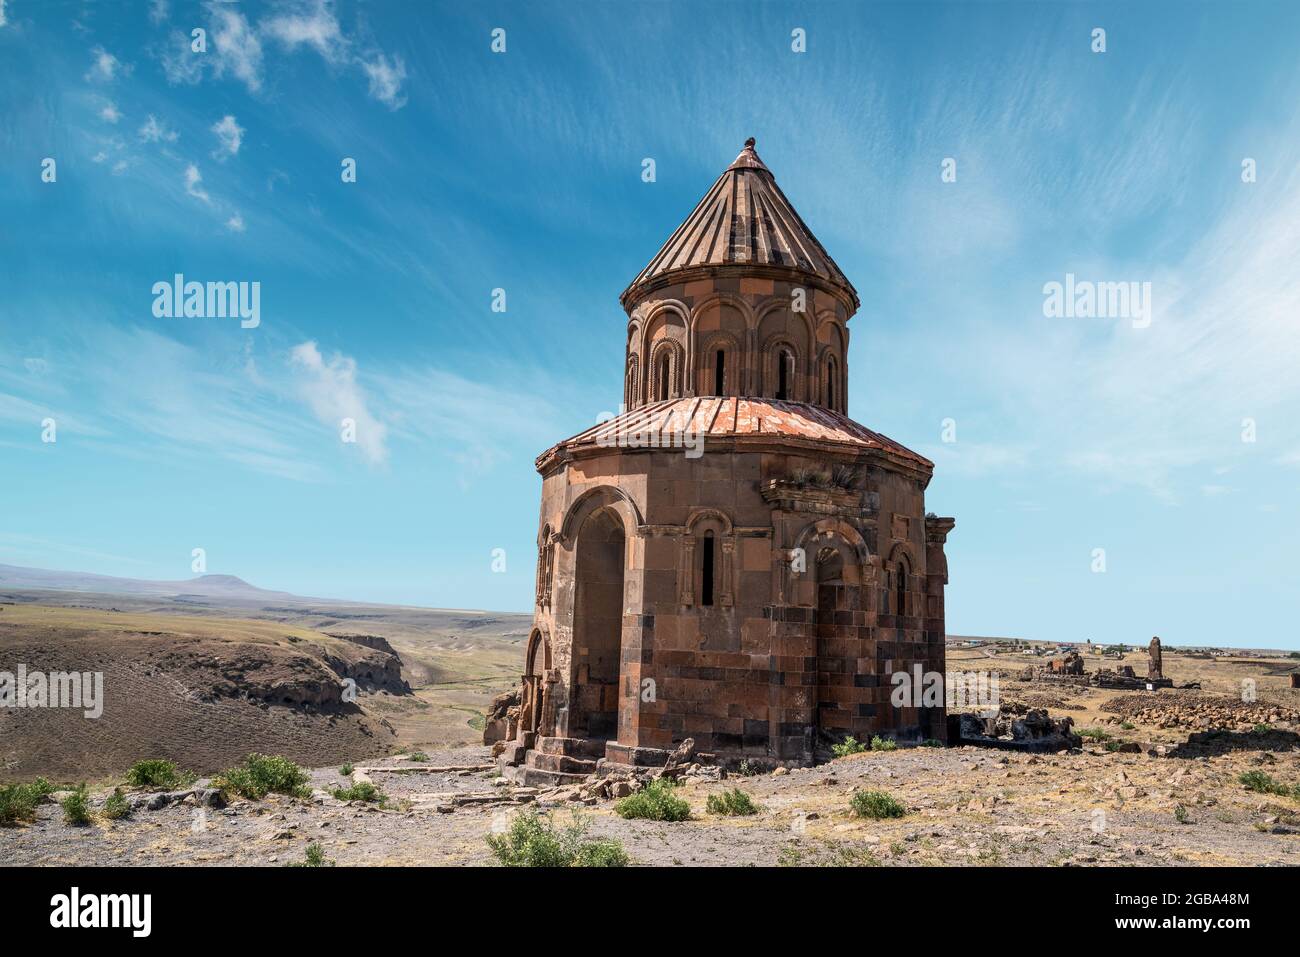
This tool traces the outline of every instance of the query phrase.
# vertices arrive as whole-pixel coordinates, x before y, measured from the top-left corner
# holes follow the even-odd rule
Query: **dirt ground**
[[[1034,756],[963,747],[948,749],[917,748],[857,755],[811,769],[714,781],[688,779],[677,792],[692,805],[691,819],[676,824],[621,819],[609,800],[586,805],[567,789],[540,795],[537,803],[564,822],[575,812],[588,823],[591,835],[618,838],[636,865],[934,866],[1056,865],[1300,865],[1300,801],[1248,792],[1236,779],[1245,770],[1262,769],[1286,784],[1300,784],[1300,751],[1152,757],[1093,749],[1077,754]],[[484,837],[507,825],[517,806],[463,806],[447,814],[437,810],[451,792],[512,791],[493,771],[426,774],[369,773],[390,799],[390,809],[334,800],[323,789],[348,784],[336,767],[313,771],[314,799],[304,801],[272,796],[258,802],[236,801],[222,811],[181,806],[83,827],[65,825],[57,805],[42,804],[36,824],[0,829],[0,859],[18,865],[281,865],[303,859],[307,844],[317,841],[337,865],[485,865],[493,862]],[[880,821],[856,819],[849,811],[850,795],[857,789],[884,790],[909,808],[904,818]],[[753,817],[720,818],[706,812],[707,795],[738,785],[762,806]],[[432,766],[487,764],[489,752],[481,747],[429,753]],[[410,765],[394,757],[379,764]]]

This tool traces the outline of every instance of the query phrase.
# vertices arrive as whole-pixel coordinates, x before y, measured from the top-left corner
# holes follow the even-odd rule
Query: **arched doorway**
[[[827,546],[820,549],[816,561],[817,605],[816,643],[817,651],[817,694],[814,721],[814,752],[825,751],[820,757],[829,757],[829,744],[841,741],[852,729],[856,658],[851,652],[848,622],[853,605],[850,586],[845,582],[843,554],[836,548]]]
[[[574,734],[591,738],[614,739],[617,735],[620,678],[626,536],[620,516],[612,508],[601,508],[587,517],[578,531],[576,544],[574,613],[575,709],[571,724]]]
[[[524,733],[535,734],[539,732],[549,733],[543,728],[544,720],[544,699],[546,691],[546,673],[551,669],[550,646],[540,629],[534,629],[529,639],[526,657],[526,669],[523,685],[523,697],[521,702],[520,719]]]

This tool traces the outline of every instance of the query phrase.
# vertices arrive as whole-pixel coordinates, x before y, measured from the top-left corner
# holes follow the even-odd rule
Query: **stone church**
[[[533,628],[527,644],[518,708],[511,710],[501,762],[538,781],[566,780],[606,764],[660,765],[683,739],[724,763],[746,757],[794,765],[814,762],[843,737],[891,736],[901,743],[947,738],[943,700],[891,701],[893,675],[945,671],[945,540],[955,521],[927,513],[923,497],[934,467],[928,459],[848,418],[848,323],[861,304],[856,290],[788,201],[750,141],[620,298],[627,315],[623,413],[546,450],[535,463],[543,479]]]

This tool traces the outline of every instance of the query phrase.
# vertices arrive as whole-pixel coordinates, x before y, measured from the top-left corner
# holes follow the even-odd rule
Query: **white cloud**
[[[158,25],[167,19],[169,15],[169,0],[152,0],[149,15],[149,19],[154,25]]]
[[[238,125],[233,115],[227,115],[211,127],[211,131],[216,135],[219,141],[219,148],[212,154],[219,159],[235,156],[239,151],[245,130]]]
[[[174,142],[178,139],[179,133],[168,129],[165,122],[159,122],[153,114],[149,114],[145,123],[137,132],[142,142]]]
[[[196,165],[191,163],[187,167],[185,171],[185,186],[187,194],[206,203],[211,204],[211,196],[201,187],[202,177]]]
[[[105,151],[101,150],[92,157],[92,162],[99,164],[103,163],[108,159],[108,155]]]
[[[260,39],[242,14],[224,5],[210,4],[209,9],[212,15],[210,37],[215,53],[216,73],[220,76],[228,72],[244,83],[250,92],[257,92],[261,89],[262,49]]]
[[[85,76],[86,80],[90,82],[106,83],[111,82],[120,75],[130,74],[130,67],[123,64],[112,54],[108,52],[102,47],[97,46],[92,51],[92,66]]]
[[[241,233],[245,232],[245,225],[241,214],[235,213],[226,222],[226,228],[232,232]]]
[[[6,0],[0,0],[0,27],[5,26],[7,22],[6,11],[5,13]]]
[[[336,63],[341,62],[346,52],[347,42],[342,34],[331,4],[328,0],[309,0],[297,4],[282,13],[262,21],[259,25],[261,32],[277,41],[287,49],[292,51],[303,45],[310,46],[329,62]]]
[[[309,340],[294,347],[291,352],[291,365],[299,372],[298,383],[299,392],[321,422],[339,434],[343,418],[351,419],[355,424],[355,443],[371,465],[383,464],[387,458],[386,437],[388,428],[373,416],[368,407],[366,395],[356,380],[356,364],[353,359],[336,353],[327,363],[314,342]]]
[[[359,61],[369,79],[369,92],[372,97],[388,106],[392,110],[397,110],[406,103],[406,97],[401,95],[401,86],[406,77],[406,72],[403,60],[395,55],[391,62],[384,53],[378,52],[372,61]]]
[[[129,165],[128,161],[124,159],[120,159],[114,164],[111,171],[113,175],[120,175],[128,169]]]
[[[114,103],[110,101],[100,111],[99,116],[107,122],[115,124],[120,120],[122,115]]]
[[[196,84],[202,79],[204,68],[210,63],[208,54],[194,52],[191,45],[193,38],[179,30],[173,30],[168,37],[159,58],[168,82],[174,85],[181,84]]]

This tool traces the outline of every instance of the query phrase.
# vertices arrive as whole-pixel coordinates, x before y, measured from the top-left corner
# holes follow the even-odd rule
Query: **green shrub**
[[[1300,798],[1300,786],[1293,788],[1276,781],[1264,771],[1252,770],[1241,774],[1238,781],[1249,790],[1258,793]]]
[[[929,739],[925,739],[920,746],[930,748],[940,748],[944,747],[943,742],[937,739]]]
[[[428,762],[430,759],[427,753],[420,751],[414,751],[407,755],[408,760],[415,762]]]
[[[1260,734],[1267,734],[1273,730],[1271,725],[1264,723],[1256,723],[1252,729],[1253,733]]]
[[[1123,730],[1130,731],[1135,729],[1135,725],[1133,723],[1126,721],[1120,723],[1120,728]]]
[[[876,819],[904,817],[908,811],[902,804],[886,793],[878,791],[859,791],[852,796],[850,804],[854,816]]]
[[[687,819],[690,813],[690,804],[674,795],[675,785],[670,779],[661,777],[653,781],[639,792],[622,799],[615,804],[615,812],[627,819],[639,818],[652,820],[677,822]]]
[[[211,781],[214,787],[257,801],[272,792],[303,798],[311,796],[308,773],[295,763],[283,757],[252,753],[248,755],[242,764],[219,775]]]
[[[285,866],[294,867],[334,867],[334,862],[326,858],[321,844],[312,841],[305,849],[305,860],[296,862],[290,862]]]
[[[1173,815],[1176,821],[1181,824],[1185,824],[1189,822],[1189,814],[1185,806],[1180,803],[1174,809]]]
[[[878,752],[892,751],[897,749],[898,745],[896,741],[892,739],[882,738],[879,736],[874,736],[871,741],[871,751]]]
[[[765,773],[767,769],[766,765],[760,761],[754,761],[748,758],[740,760],[735,772],[738,776],[754,776]]]
[[[707,802],[707,811],[710,813],[729,816],[745,816],[757,814],[759,809],[748,794],[737,788],[717,794],[709,795]]]
[[[832,746],[832,751],[836,758],[842,758],[855,754],[865,752],[867,749],[865,745],[856,740],[854,736],[850,735],[841,742]]]
[[[340,774],[345,777],[350,777],[353,773],[355,769],[353,763],[349,762],[342,765],[339,770]]]
[[[571,824],[557,829],[549,816],[530,809],[516,815],[505,834],[487,836],[486,840],[498,862],[506,867],[619,867],[628,865],[628,857],[620,841],[609,839],[586,840],[587,824],[575,813]]]
[[[34,782],[13,784],[0,786],[0,826],[11,826],[18,823],[35,821],[36,816],[35,809],[44,797],[53,791],[53,786],[45,778],[37,778]]]
[[[92,819],[89,802],[89,794],[85,784],[81,784],[60,802],[64,815],[64,822],[69,825],[78,826],[90,825]]]
[[[1108,752],[1118,752],[1124,744],[1124,742],[1118,739],[1109,738],[1104,741],[1104,749]]]
[[[1081,729],[1077,732],[1080,737],[1100,742],[1110,740],[1113,736],[1102,728],[1089,728]]]
[[[120,788],[115,788],[112,794],[106,799],[103,812],[104,816],[112,821],[129,816],[132,810],[131,804],[126,798]]]
[[[386,803],[386,797],[375,784],[367,781],[355,783],[347,788],[335,788],[330,792],[334,798],[343,801],[350,801],[357,800],[382,804]]]
[[[126,782],[133,787],[150,787],[169,790],[187,786],[197,778],[192,772],[179,770],[174,762],[161,759],[147,759],[135,763],[126,773]]]

